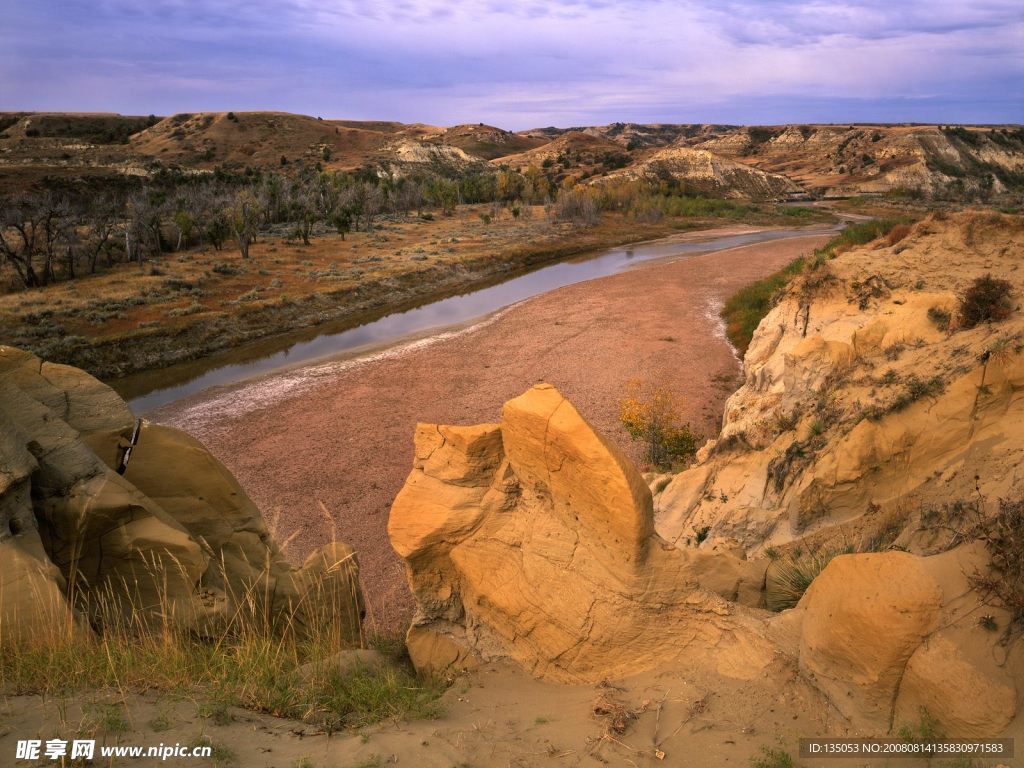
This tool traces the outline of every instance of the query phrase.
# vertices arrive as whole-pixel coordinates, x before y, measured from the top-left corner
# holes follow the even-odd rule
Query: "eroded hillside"
[[[168,169],[202,171],[314,166],[330,170],[364,170],[392,176],[486,172],[489,165],[520,170],[535,167],[557,185],[569,179],[591,181],[624,174],[634,178],[656,177],[697,191],[736,197],[841,197],[853,195],[892,195],[917,198],[967,199],[1018,198],[1024,188],[1024,133],[1018,126],[840,125],[729,126],[615,123],[604,126],[537,129],[515,132],[479,123],[448,127],[380,121],[338,120],[276,112],[203,112],[177,114],[163,118],[61,113],[0,113],[0,170],[5,190],[59,180],[149,176]]]
[[[1015,310],[1004,320],[974,324],[960,314],[960,301],[975,280],[989,276],[1010,282],[1012,307],[1020,306],[1024,219],[996,214],[966,213],[948,217],[937,215],[855,250],[808,263],[761,323],[745,356],[746,383],[728,400],[721,435],[702,449],[697,465],[677,476],[657,498],[659,531],[673,542],[706,537],[708,544],[734,544],[753,554],[813,536],[853,546],[874,540],[926,553],[947,544],[950,533],[939,521],[969,527],[971,514],[992,515],[1000,499],[1020,496],[1022,479],[1017,470],[1024,452],[1021,390],[1024,384],[1024,316]]]

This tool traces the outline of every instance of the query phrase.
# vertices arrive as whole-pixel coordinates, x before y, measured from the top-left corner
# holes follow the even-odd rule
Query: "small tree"
[[[190,237],[196,226],[195,220],[191,212],[182,207],[177,209],[172,218],[172,222],[177,233],[177,243],[175,247],[176,251],[181,250],[182,246],[187,246]]]
[[[249,258],[249,248],[257,233],[260,212],[257,198],[252,191],[246,189],[237,194],[231,206],[226,212],[230,227],[239,249],[242,258]]]
[[[642,441],[644,445],[644,459],[655,467],[666,469],[691,459],[697,451],[699,438],[683,420],[683,401],[667,386],[648,388],[637,378],[627,384],[625,397],[620,402],[620,421],[633,439]]]
[[[591,191],[573,187],[560,190],[555,206],[555,215],[559,220],[568,221],[574,225],[581,226],[594,226],[599,223],[600,217],[599,207],[594,195]]]
[[[433,205],[440,209],[445,216],[453,214],[459,197],[458,185],[447,179],[436,177],[429,180],[425,192],[426,199]]]

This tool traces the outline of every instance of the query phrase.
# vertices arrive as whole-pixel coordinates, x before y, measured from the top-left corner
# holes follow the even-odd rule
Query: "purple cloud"
[[[440,0],[255,0],[59,1],[8,0],[7,20],[0,30],[0,109],[68,109],[166,113],[207,109],[282,109],[326,116],[451,123],[485,121],[512,128],[609,122],[614,120],[747,122],[901,120],[957,122],[1018,122],[1024,119],[1024,12],[1019,2],[831,1],[695,0],[691,2],[575,0],[509,2]]]

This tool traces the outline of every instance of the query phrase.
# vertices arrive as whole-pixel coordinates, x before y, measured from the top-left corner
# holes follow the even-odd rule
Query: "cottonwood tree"
[[[509,203],[522,198],[525,182],[523,177],[519,172],[506,170],[501,172],[498,176],[496,194],[501,201]]]
[[[551,186],[547,177],[539,167],[531,165],[523,173],[523,181],[522,198],[525,202],[533,204],[542,204],[548,201],[551,194]]]
[[[310,238],[314,225],[320,218],[320,196],[313,180],[299,177],[294,179],[288,190],[286,206],[285,207],[287,220],[294,225],[294,234],[299,237],[306,246],[310,245]]]
[[[392,190],[389,196],[392,202],[393,211],[406,216],[414,209],[418,211],[422,206],[424,199],[422,188],[418,182],[412,179],[400,179],[397,188]]]
[[[229,208],[225,211],[230,229],[238,247],[242,258],[246,260],[249,256],[249,249],[259,230],[259,222],[261,211],[257,197],[251,189],[243,189],[236,194]]]
[[[155,197],[147,187],[130,196],[127,206],[127,220],[125,228],[125,248],[127,261],[136,261],[141,265],[146,254],[157,255],[162,251],[163,242],[161,206],[156,202]]]
[[[107,267],[112,265],[110,254],[115,234],[117,230],[123,203],[111,194],[107,193],[94,198],[84,207],[79,217],[86,230],[82,246],[88,260],[89,272],[93,274],[97,271],[98,260],[101,254],[105,254]]]
[[[454,211],[459,198],[459,190],[457,185],[450,180],[439,177],[435,177],[428,182],[425,191],[425,196],[430,203],[441,210],[444,215],[451,215]]]
[[[381,214],[384,208],[385,197],[380,188],[376,185],[364,183],[359,185],[360,209],[364,231],[371,231],[373,227],[373,223],[376,217]]]
[[[24,288],[32,288],[41,285],[34,261],[39,251],[39,230],[36,224],[36,215],[37,207],[33,196],[28,194],[20,194],[9,199],[0,209],[0,255],[14,270]]]
[[[59,196],[47,190],[35,197],[35,219],[34,226],[38,233],[37,243],[42,247],[41,285],[46,285],[56,280],[55,266],[59,253],[63,250],[62,246],[68,235],[68,229],[71,223],[71,212],[69,200],[64,196]],[[73,278],[73,263],[70,270]]]

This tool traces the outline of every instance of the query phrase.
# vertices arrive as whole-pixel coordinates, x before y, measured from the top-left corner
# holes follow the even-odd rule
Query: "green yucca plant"
[[[853,553],[854,547],[823,549],[810,552],[801,552],[782,557],[775,562],[766,582],[765,598],[767,607],[773,611],[782,611],[796,606],[812,582],[837,555]]]

